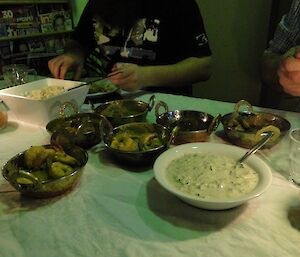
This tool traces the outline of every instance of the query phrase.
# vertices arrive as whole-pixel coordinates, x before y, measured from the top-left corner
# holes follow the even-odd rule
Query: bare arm
[[[201,81],[205,81],[208,80],[211,74],[211,57],[195,58],[197,57],[191,57],[172,65],[158,66],[153,66],[145,67],[145,79],[146,81],[145,86],[167,86],[165,87],[179,86],[183,84],[189,84]]]
[[[116,84],[120,86],[122,89],[130,91],[136,90],[145,87],[155,87],[159,86],[170,87],[178,87],[184,84],[189,84],[209,79],[211,72],[211,57],[203,57],[199,58],[195,57],[191,57],[186,59],[175,64],[168,65],[150,66],[140,66],[132,64],[128,64],[124,63],[118,64],[114,67],[111,74],[109,74],[111,81]]]

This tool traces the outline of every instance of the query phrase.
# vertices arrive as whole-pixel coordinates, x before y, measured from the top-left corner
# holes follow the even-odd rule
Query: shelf
[[[22,0],[24,1],[16,0],[0,0],[0,5],[6,5],[11,4],[15,5],[30,4],[47,4],[64,3],[69,3],[69,0],[51,0]]]
[[[19,36],[9,37],[0,37],[0,42],[14,40],[25,39],[39,37],[43,37],[62,34],[67,34],[73,32],[73,30],[69,30],[71,31],[59,31],[44,33],[40,33],[28,35]]]
[[[73,15],[71,5],[71,0],[0,0],[0,27],[1,31],[0,42],[0,67],[12,63],[22,63],[33,67],[41,74],[49,74],[48,64],[48,60],[63,52],[65,42],[70,36],[69,34],[73,32],[74,25],[72,19]],[[60,23],[59,30],[55,31],[54,20],[58,14],[64,16],[64,24]],[[50,31],[48,32],[41,32],[43,31]]]

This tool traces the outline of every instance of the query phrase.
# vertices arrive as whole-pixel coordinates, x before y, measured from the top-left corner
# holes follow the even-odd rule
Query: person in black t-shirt
[[[154,91],[191,95],[191,84],[200,81],[206,81],[211,75],[211,53],[201,14],[195,0],[179,0],[175,1],[167,0],[90,0],[87,5],[72,36],[72,40],[67,45],[64,54],[49,61],[49,68],[54,77],[64,79],[67,71],[73,67],[75,74],[74,79],[79,79],[84,65],[89,70],[93,70],[98,75],[107,75],[111,81],[124,90],[131,91],[141,89],[148,89]]]

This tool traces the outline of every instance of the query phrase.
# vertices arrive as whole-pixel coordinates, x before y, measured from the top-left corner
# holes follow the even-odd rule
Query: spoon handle
[[[264,136],[262,140],[260,141],[255,145],[248,151],[246,153],[243,157],[238,160],[238,163],[241,163],[246,159],[252,154],[256,153],[260,148],[266,144],[273,135],[274,133],[272,131],[268,131],[266,132],[262,132],[264,133],[260,134]]]

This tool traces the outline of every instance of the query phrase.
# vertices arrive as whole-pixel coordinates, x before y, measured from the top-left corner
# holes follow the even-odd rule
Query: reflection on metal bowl
[[[79,167],[70,174],[57,179],[49,179],[45,181],[41,181],[34,176],[30,172],[26,172],[24,156],[25,152],[20,153],[9,160],[4,166],[2,170],[2,173],[5,179],[17,190],[22,194],[28,196],[36,198],[44,198],[56,196],[62,194],[67,191],[71,189],[75,186],[82,174],[83,168],[86,164],[88,160],[88,155],[86,151],[81,148],[75,146],[69,149],[64,149],[66,153],[75,158],[79,163]],[[21,180],[29,181],[29,183],[20,183]],[[49,145],[44,146],[49,148]]]
[[[278,143],[285,135],[289,130],[291,126],[290,122],[278,115],[270,113],[264,112],[253,112],[253,107],[247,102],[243,100],[237,103],[235,107],[235,111],[227,114],[222,117],[221,121],[223,125],[224,131],[227,137],[230,142],[239,146],[247,148],[251,148],[260,141],[263,137],[262,132],[272,131],[274,135],[271,138],[262,148],[268,148],[272,147]],[[240,111],[239,109],[242,105],[246,105],[248,111]]]
[[[154,95],[149,98],[149,103],[137,100],[126,99],[110,101],[100,105],[94,111],[98,114],[105,116],[109,120],[113,126],[116,126],[128,123],[135,122],[141,122],[146,120],[147,115],[152,109],[154,105],[155,99]]]
[[[170,130],[177,126],[178,130],[174,139],[174,144],[181,144],[195,142],[201,142],[206,141],[212,132],[217,128],[220,121],[220,115],[214,117],[207,113],[198,111],[186,110],[179,110],[169,111],[166,103],[161,101],[155,106],[156,122],[166,127]],[[159,114],[159,109],[163,107],[165,109],[165,113]]]
[[[158,124],[154,124],[143,122],[137,122],[135,123],[131,123],[119,126],[112,129],[112,127],[104,129],[103,136],[103,140],[106,147],[110,154],[115,157],[119,161],[124,162],[130,164],[135,164],[144,165],[153,163],[156,158],[163,152],[167,149],[171,140],[171,134],[168,129],[163,126]],[[136,134],[137,136],[146,133],[150,134],[154,134],[160,139],[160,144],[155,146],[154,148],[150,148],[145,150],[137,149],[135,151],[131,150],[119,149],[112,147],[112,142],[117,134],[123,132],[127,135],[132,132]]]

